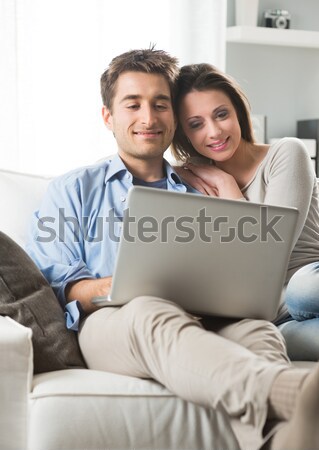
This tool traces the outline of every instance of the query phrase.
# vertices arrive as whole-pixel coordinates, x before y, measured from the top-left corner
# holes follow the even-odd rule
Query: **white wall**
[[[296,136],[296,121],[299,120],[319,118],[319,49],[311,49],[244,44],[227,43],[226,71],[237,79],[250,99],[253,112],[257,114],[266,114],[267,120],[268,137]],[[280,7],[289,11],[292,16],[291,28],[319,31],[319,2],[315,0],[309,0],[302,2],[298,0],[259,0],[259,24],[261,25],[263,10]],[[234,0],[228,0],[228,26],[235,25],[234,18]]]

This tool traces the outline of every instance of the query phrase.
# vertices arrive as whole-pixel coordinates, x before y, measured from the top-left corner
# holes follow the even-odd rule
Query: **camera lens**
[[[285,17],[281,16],[276,19],[276,27],[279,28],[283,29],[287,28],[287,19]]]

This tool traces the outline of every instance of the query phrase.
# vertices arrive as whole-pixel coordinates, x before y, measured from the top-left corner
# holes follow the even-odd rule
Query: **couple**
[[[296,241],[297,254],[293,255],[288,276],[297,269],[297,264],[306,258],[300,247],[305,238],[298,244],[308,220],[306,208],[314,214],[311,194],[307,204],[304,197],[315,181],[306,152],[297,141],[286,140],[273,147],[254,144],[246,99],[234,82],[208,65],[195,65],[179,69],[175,58],[160,50],[132,50],[113,59],[101,78],[102,112],[104,123],[114,134],[118,147],[118,154],[111,160],[73,171],[53,181],[38,212],[34,215],[33,230],[27,249],[55,291],[62,305],[67,307],[70,327],[79,328],[78,338],[82,352],[89,368],[144,378],[153,378],[184,399],[212,408],[221,406],[228,415],[230,423],[242,449],[319,449],[317,418],[319,411],[319,368],[312,371],[294,368],[290,363],[282,336],[274,325],[266,321],[213,319],[204,324],[173,303],[161,298],[139,297],[119,308],[112,307],[97,309],[91,303],[92,297],[109,294],[117,244],[106,236],[101,242],[87,241],[81,231],[75,237],[73,220],[68,221],[63,238],[59,236],[58,219],[55,223],[56,238],[48,242],[38,238],[46,217],[57,218],[62,208],[65,216],[81,221],[84,216],[88,218],[88,235],[96,236],[97,216],[107,217],[111,209],[120,218],[123,214],[128,190],[133,184],[184,192],[198,190],[208,195],[286,204],[295,185],[283,185],[281,174],[292,169],[294,177],[303,170],[308,174],[298,201],[303,212]],[[192,157],[203,156],[203,164],[188,164],[177,172],[163,159],[163,154],[174,138],[175,155],[188,162]],[[176,130],[176,116],[179,122]]]

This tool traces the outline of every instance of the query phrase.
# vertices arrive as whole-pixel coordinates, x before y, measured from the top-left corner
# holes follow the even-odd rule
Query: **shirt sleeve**
[[[80,189],[77,183],[76,179],[68,182],[61,177],[51,182],[39,210],[33,214],[26,250],[37,265],[54,290],[63,308],[66,302],[65,295],[65,288],[67,284],[73,281],[82,279],[95,278],[95,277],[88,268],[83,258],[84,252],[84,245],[83,232],[81,224],[82,208]]]
[[[299,214],[297,225],[295,242],[297,240],[305,224],[308,214],[316,178],[312,163],[306,148],[300,140],[295,138],[282,139],[278,145],[278,149],[269,163],[268,169],[265,173],[266,192],[265,193],[264,203],[274,205],[298,208]]]

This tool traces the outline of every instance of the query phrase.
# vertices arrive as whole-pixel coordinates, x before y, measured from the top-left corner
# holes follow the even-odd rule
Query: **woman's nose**
[[[208,125],[208,134],[210,138],[217,138],[221,135],[222,131],[217,122],[211,121]]]

